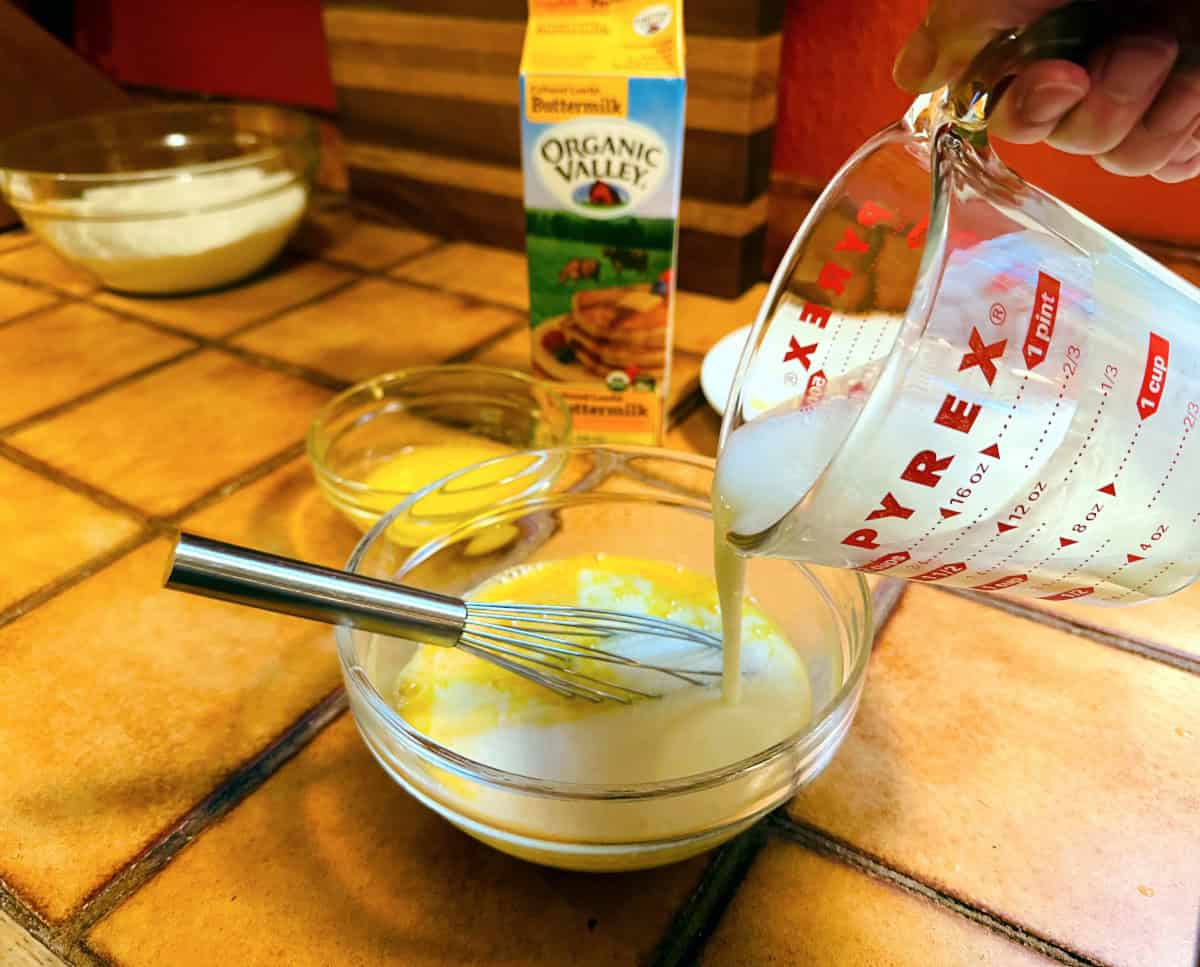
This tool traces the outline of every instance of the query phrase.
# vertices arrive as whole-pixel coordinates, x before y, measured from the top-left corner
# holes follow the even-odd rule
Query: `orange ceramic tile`
[[[486,347],[480,352],[472,357],[471,362],[477,364],[518,370],[524,372],[529,372],[531,368],[531,337],[527,325],[520,325],[512,332]]]
[[[170,865],[94,930],[88,945],[125,967],[229,962],[250,967],[286,962],[292,967],[337,964],[457,965],[462,964],[579,965],[639,962],[655,946],[670,919],[696,881],[703,859],[638,875],[568,874],[518,862],[469,839],[404,793],[371,758],[348,717],[338,721],[233,812],[182,852]]]
[[[0,252],[5,252],[17,248],[27,246],[33,242],[33,236],[26,230],[18,228],[0,231]]]
[[[138,524],[130,519],[101,507],[89,500],[18,465],[0,459],[0,548],[0,610],[98,555],[110,550],[138,531]]]
[[[378,270],[419,252],[437,243],[436,238],[420,231],[368,221],[356,217],[347,209],[311,212],[291,244],[291,248],[313,257],[324,257],[368,270]]]
[[[56,297],[48,292],[15,282],[0,280],[0,323],[40,308],[48,306],[56,301]]]
[[[337,684],[328,627],[160,589],[168,542],[159,539],[0,630],[0,748],[0,789],[0,877],[50,921],[59,921],[247,759],[256,754]]]
[[[253,366],[220,352],[207,351],[121,386],[86,403],[11,436],[9,443],[152,514],[167,514],[303,438],[312,416],[330,394],[296,378]]]
[[[858,846],[889,865],[1100,962],[1151,967],[1193,967],[1196,955],[1196,901],[1200,893],[1200,677],[930,589],[910,587],[877,645],[857,721],[831,767],[791,806],[792,814]]]
[[[62,259],[43,243],[19,248],[0,254],[0,273],[13,277],[33,281],[73,295],[83,295],[97,288],[97,283],[82,270],[76,268]]]
[[[524,253],[462,242],[449,244],[425,256],[406,263],[391,272],[397,277],[445,290],[505,304],[523,310],[528,308],[528,270]]]
[[[666,433],[663,445],[668,448],[685,451],[715,458],[720,428],[720,418],[708,405],[700,405],[683,422]]]
[[[217,291],[193,295],[157,298],[126,296],[106,291],[96,296],[96,302],[207,337],[220,337],[233,330],[321,295],[352,279],[353,275],[322,262],[284,258],[251,279]]]
[[[675,319],[675,343],[677,347],[703,356],[721,338],[738,327],[752,323],[765,296],[767,287],[764,282],[753,287],[736,300],[726,300],[689,292],[679,291]]]
[[[474,347],[489,336],[515,324],[520,318],[514,311],[465,301],[460,297],[372,277],[324,301],[286,315],[237,339],[246,348],[355,382],[391,370],[439,362]]]
[[[1178,654],[1200,657],[1200,583],[1169,597],[1131,607],[1097,607],[1079,603],[1059,604],[1037,600],[1019,599],[1020,604],[1030,606],[1087,627],[1111,633]]]
[[[890,967],[959,967],[966,964],[997,967],[1051,967],[1052,961],[950,911],[789,842],[773,840],[760,853],[704,951],[702,962],[707,967],[785,965],[789,967],[827,967],[831,965],[886,965]]]
[[[193,342],[153,330],[83,303],[70,303],[0,329],[0,385],[5,386],[0,398],[0,427],[65,402],[118,378],[195,346]]]
[[[314,481],[307,458],[301,457],[186,520],[183,525],[192,532],[331,567],[343,567],[362,534],[325,500]]]

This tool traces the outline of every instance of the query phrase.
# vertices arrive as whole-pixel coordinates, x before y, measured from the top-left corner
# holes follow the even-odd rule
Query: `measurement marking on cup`
[[[953,540],[931,556],[919,561],[915,562],[916,566],[923,566],[932,562],[938,558],[945,556],[947,552],[960,543],[979,522],[989,512],[985,509],[970,522]],[[910,546],[909,550],[911,554],[925,538],[923,537]],[[930,528],[930,533],[935,528]]]
[[[1003,438],[1015,415],[1022,397],[1030,381],[1030,374],[1026,373],[1022,379],[1022,383],[1018,389],[1009,412],[1004,421],[997,435],[996,440],[997,444]]]
[[[1119,478],[1129,460],[1138,441],[1143,424],[1139,423],[1135,428],[1134,433],[1127,447],[1115,473],[1113,478],[1114,482]]]
[[[1121,594],[1103,599],[1110,601],[1118,601],[1135,594],[1139,594],[1159,578],[1177,565],[1177,562],[1173,561],[1166,564],[1140,584],[1132,588],[1128,589]],[[1119,567],[1117,571],[1122,570]]]
[[[1111,543],[1112,539],[1106,539],[1087,557],[1074,567],[1060,575],[1060,580],[1064,580],[1083,569]]]
[[[1173,457],[1158,486],[1147,506],[1147,510],[1152,508],[1159,498],[1176,468],[1186,444],[1190,433],[1195,424],[1195,413],[1191,410],[1198,405],[1192,401],[1189,405],[1189,412],[1190,422],[1185,418],[1185,426],[1182,437]]]
[[[1014,557],[1039,535],[1042,530],[1047,526],[1047,522],[1043,522],[1036,527],[1030,535],[1004,557],[996,561],[989,567],[978,572],[980,574],[987,574],[995,571]]]
[[[1051,413],[1047,419],[1045,426],[1035,445],[1029,453],[1024,469],[1028,470],[1033,464],[1034,458],[1041,448],[1047,436],[1055,423],[1055,419],[1070,386],[1071,379],[1077,370],[1073,370],[1071,374],[1064,381]]]
[[[1097,406],[1095,417],[1077,451],[1073,462],[1061,481],[1060,486],[1067,483],[1077,468],[1095,433],[1098,424],[1104,412],[1104,408],[1109,396],[1109,390],[1104,390]]]

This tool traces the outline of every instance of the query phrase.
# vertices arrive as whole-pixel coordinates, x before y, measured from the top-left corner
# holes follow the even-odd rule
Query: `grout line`
[[[255,483],[304,454],[306,445],[304,440],[294,443],[229,479],[217,485],[177,510],[167,515],[155,518],[155,522],[173,530],[184,520],[231,496],[235,493]]]
[[[68,964],[72,967],[119,967],[108,959],[94,952],[84,943],[80,943],[68,950],[66,954]]]
[[[197,345],[192,346],[164,359],[155,362],[82,392],[72,398],[41,410],[0,428],[0,437],[16,434],[33,425],[69,412],[87,403],[112,390],[122,387],[186,359],[202,351],[202,347]]]
[[[298,249],[290,250],[312,260],[319,261],[340,269],[354,271],[365,277],[385,277],[394,270],[426,256],[434,254],[450,244],[446,239],[433,238],[430,243],[415,251],[376,267],[369,268],[341,259],[321,253],[310,254]],[[392,228],[384,223],[376,222],[376,224]]]
[[[382,275],[378,277],[398,286],[408,286],[429,292],[457,298],[463,302],[468,308],[479,306],[501,310],[519,316],[528,316],[528,308],[520,307],[471,293],[449,289],[428,283],[399,276]]]
[[[214,338],[214,342],[224,342],[276,321],[290,313],[309,308],[346,291],[362,281],[362,273],[359,269],[355,276],[317,294],[283,308],[275,310],[257,318],[252,319]]]
[[[442,361],[443,364],[452,365],[465,363],[472,360],[488,349],[509,337],[528,328],[526,323],[520,322],[509,326],[485,337],[473,346],[461,351]],[[552,383],[550,389],[554,388]]]
[[[0,629],[8,625],[67,590],[114,564],[129,554],[152,541],[159,533],[156,528],[148,527],[104,552],[89,559],[79,566],[52,580],[0,610]]]
[[[0,330],[8,328],[31,320],[39,315],[61,308],[66,303],[61,297],[54,302],[27,310],[0,322]]]
[[[1165,645],[1105,630],[1086,623],[1041,611],[1015,601],[949,588],[936,588],[943,593],[948,593],[1021,618],[1111,647],[1192,674],[1200,675],[1200,658],[1171,648]]]
[[[9,460],[49,480],[86,497],[105,508],[122,514],[144,524],[150,524],[151,518],[140,509],[118,497],[75,477],[44,461],[0,439],[0,456]]]
[[[765,822],[759,822],[722,847],[708,864],[697,885],[673,918],[664,935],[647,962],[652,967],[676,967],[695,963],[766,841]]]
[[[292,377],[333,392],[338,392],[352,385],[352,381],[341,378],[320,370],[314,369],[231,344],[214,343],[209,348],[237,358],[247,363]]]
[[[303,749],[347,708],[347,699],[340,685],[290,726],[273,742],[233,772],[229,778],[189,811],[168,831],[93,893],[56,934],[64,946],[75,946],[94,925],[108,915],[151,879],[206,829],[222,818],[259,788],[285,764]]]
[[[795,843],[817,854],[834,860],[910,894],[918,896],[942,908],[999,934],[1008,940],[1069,967],[1106,967],[1103,963],[1026,929],[891,867],[851,845],[807,824],[789,818],[781,812],[775,812],[768,821],[772,831],[784,839]]]

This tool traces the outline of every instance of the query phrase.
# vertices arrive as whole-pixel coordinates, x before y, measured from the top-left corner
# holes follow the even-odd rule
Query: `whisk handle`
[[[355,575],[190,534],[179,533],[163,584],[168,588],[281,613],[447,647],[456,646],[466,618],[465,604],[456,598]]]

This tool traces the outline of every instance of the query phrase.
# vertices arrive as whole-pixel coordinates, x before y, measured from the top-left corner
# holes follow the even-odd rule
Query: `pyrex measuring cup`
[[[732,543],[744,554],[783,557],[934,583],[1062,600],[1126,603],[1176,592],[1200,574],[1200,292],[1072,208],[1020,180],[991,152],[984,131],[990,85],[1032,54],[1060,56],[1095,42],[1096,7],[1081,4],[992,45],[966,74],[977,82],[950,95],[920,98],[905,118],[864,145],[829,184],[793,240],[747,342],[722,429],[717,489],[729,512]]]

